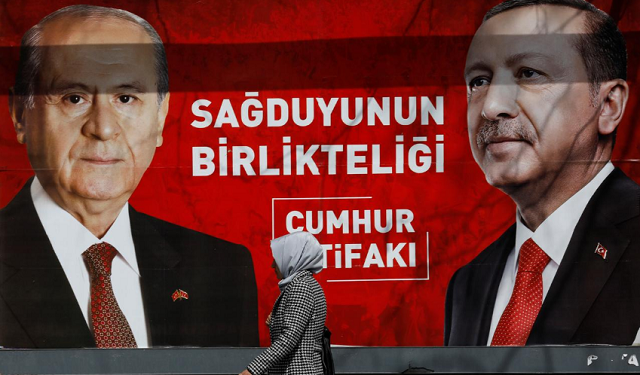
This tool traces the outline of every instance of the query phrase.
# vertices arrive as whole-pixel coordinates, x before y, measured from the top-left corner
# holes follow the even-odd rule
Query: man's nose
[[[517,117],[519,113],[519,107],[517,103],[518,86],[514,82],[498,81],[494,81],[489,87],[486,95],[481,114],[484,119],[492,121]]]
[[[105,141],[117,138],[121,132],[121,128],[119,124],[117,114],[110,104],[109,94],[98,94],[93,101],[89,118],[82,129],[85,136],[103,141]]]

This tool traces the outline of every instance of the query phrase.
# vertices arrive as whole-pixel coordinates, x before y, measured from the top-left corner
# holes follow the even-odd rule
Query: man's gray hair
[[[131,22],[143,28],[152,41],[154,48],[156,74],[157,78],[156,87],[158,95],[158,104],[162,102],[169,90],[169,78],[166,54],[162,40],[154,28],[144,19],[130,12],[119,9],[89,5],[72,5],[58,10],[46,16],[37,24],[28,30],[24,35],[21,42],[20,56],[15,85],[15,94],[20,97],[26,107],[32,108],[34,104],[34,96],[36,92],[36,83],[42,64],[42,52],[43,48],[40,44],[42,37],[42,30],[46,24],[63,17],[96,18],[116,18]]]
[[[615,19],[585,0],[506,0],[489,10],[485,15],[483,23],[501,13],[517,8],[541,5],[553,5],[573,8],[585,12],[585,23],[586,33],[577,35],[574,45],[581,56],[585,65],[594,100],[601,83],[618,78],[627,80],[627,52],[624,37],[618,28]]]

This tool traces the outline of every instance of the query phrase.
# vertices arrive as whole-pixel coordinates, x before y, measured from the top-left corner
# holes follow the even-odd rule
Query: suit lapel
[[[640,214],[638,197],[640,196],[639,188],[619,170],[615,169],[596,192],[585,209],[574,231],[566,252],[531,332],[527,344],[569,344],[594,301],[606,283],[631,240],[617,229],[616,225]],[[607,249],[606,259],[595,253],[598,242]],[[635,195],[628,192],[634,191]]]
[[[136,255],[141,277],[141,283],[144,307],[151,334],[151,345],[158,346],[178,345],[175,340],[179,335],[181,316],[180,303],[175,303],[172,298],[173,293],[179,285],[176,267],[180,261],[181,257],[156,229],[150,222],[148,217],[135,211],[130,204],[130,216],[133,240],[136,250]]]
[[[482,273],[472,279],[477,280],[483,280],[478,287],[478,293],[474,293],[471,302],[471,306],[477,306],[481,309],[479,314],[474,315],[477,319],[472,322],[473,326],[469,333],[475,336],[475,346],[486,346],[489,334],[495,301],[504,270],[505,265],[509,254],[515,245],[515,225],[512,225],[496,242],[491,245],[492,248],[487,257],[481,260],[481,266],[475,268],[475,272]]]
[[[508,256],[514,246],[515,240],[515,225],[513,225],[471,262],[456,273],[451,280],[448,293],[453,293],[447,295],[447,318],[446,325],[450,323],[450,327],[445,327],[445,346],[466,346],[470,345],[485,346],[487,343],[496,296]]]
[[[4,221],[0,231],[0,261],[6,266],[0,276],[0,295],[33,342],[35,347],[44,348],[94,347],[95,343],[70,285],[50,243],[33,205],[30,194],[30,180],[4,210],[0,221]]]

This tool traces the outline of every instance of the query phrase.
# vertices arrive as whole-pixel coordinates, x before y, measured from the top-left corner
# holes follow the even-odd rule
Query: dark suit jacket
[[[130,219],[137,260],[140,272],[144,308],[152,346],[258,346],[257,291],[250,252],[244,247],[163,221],[138,212],[130,207]],[[95,347],[95,343],[71,288],[38,217],[30,195],[29,182],[8,205],[0,211],[0,346],[22,348],[60,348]],[[173,301],[172,294],[178,289],[186,291],[189,298]]]
[[[605,180],[588,203],[575,229],[565,254],[531,331],[526,345],[559,344],[585,344],[589,343],[627,345],[632,343],[640,326],[640,187],[617,168]],[[450,281],[446,299],[445,330],[444,344],[452,346],[486,345],[496,296],[508,255],[515,245],[515,224],[498,239],[468,264],[457,271]],[[607,250],[606,260],[594,253],[598,243],[602,244]]]

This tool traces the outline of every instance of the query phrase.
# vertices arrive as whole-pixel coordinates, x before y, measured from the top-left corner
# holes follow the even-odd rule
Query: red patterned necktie
[[[497,325],[491,344],[493,346],[521,346],[525,345],[542,304],[543,296],[543,287],[542,272],[550,260],[549,256],[531,239],[527,239],[522,246],[520,250],[518,270],[514,287],[511,297]]]
[[[82,254],[90,275],[91,283],[91,314],[94,333],[94,338],[98,348],[135,348],[137,345],[130,326],[116,301],[111,282],[111,270],[112,262],[117,253],[116,248],[104,242],[93,245]]]

